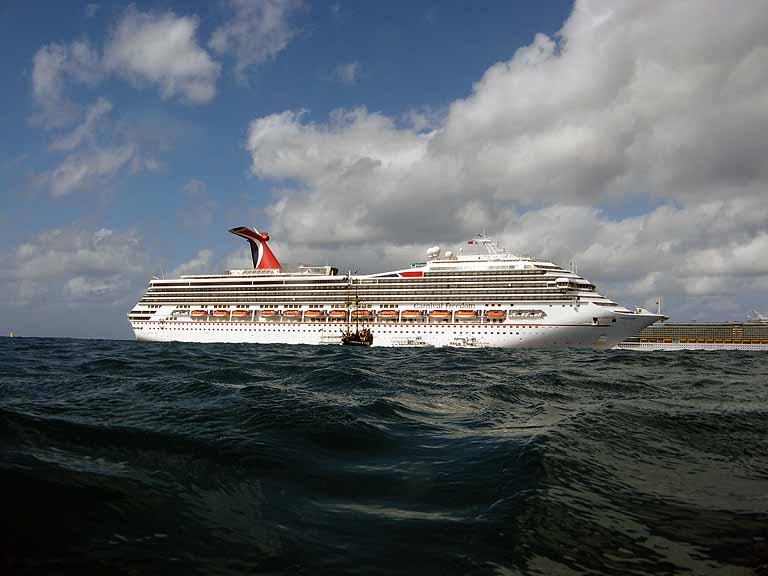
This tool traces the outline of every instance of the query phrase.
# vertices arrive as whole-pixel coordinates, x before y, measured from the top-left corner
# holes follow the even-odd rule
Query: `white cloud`
[[[179,265],[172,273],[175,276],[186,274],[205,273],[210,273],[213,253],[210,249],[203,249],[198,252],[196,256],[192,259]]]
[[[221,68],[196,41],[198,21],[195,17],[176,16],[173,12],[142,12],[131,6],[126,11],[111,35],[104,51],[104,67],[139,85],[146,83],[159,85],[163,98],[180,97],[188,102],[196,104],[209,102],[215,96],[216,90],[215,84]]]
[[[295,34],[295,30],[289,24],[289,15],[303,4],[301,0],[230,0],[229,4],[234,14],[229,21],[215,29],[209,41],[209,46],[219,54],[232,54],[236,59],[235,74],[238,79],[244,80],[247,69],[274,57],[286,47]]]
[[[12,252],[0,255],[7,274],[4,280],[10,303],[24,305],[54,301],[76,302],[81,301],[123,303],[134,297],[145,279],[149,265],[140,237],[135,231],[119,232],[104,228],[91,232],[70,228],[60,228],[41,233],[29,241],[20,245]]]
[[[754,261],[766,246],[768,202],[768,163],[763,159],[768,128],[768,12],[759,0],[741,2],[737,12],[726,2],[671,1],[660,4],[635,1],[584,0],[579,2],[555,39],[540,34],[507,61],[490,66],[466,98],[451,103],[445,116],[430,124],[414,119],[406,123],[362,109],[335,112],[326,123],[313,123],[303,111],[288,111],[263,117],[250,124],[247,143],[254,175],[281,182],[273,203],[266,209],[274,236],[292,246],[373,245],[394,246],[439,242],[474,233],[483,225],[513,243],[509,247],[547,257],[575,257],[610,284],[643,299],[660,290],[682,295],[750,294],[749,275],[762,280],[767,271]],[[639,208],[640,216],[617,218],[592,206]]]
[[[86,139],[90,138],[97,125],[98,121],[112,110],[112,104],[106,99],[99,97],[86,111],[85,118],[82,124],[77,127],[68,134],[60,136],[53,140],[50,146],[51,149],[56,150],[68,151],[78,147]]]
[[[66,45],[52,43],[42,47],[37,51],[33,59],[32,89],[41,111],[32,120],[46,127],[56,127],[66,125],[77,115],[78,108],[65,94],[67,84],[74,81],[93,85],[100,80],[102,74],[98,54],[87,41],[82,40]]]
[[[230,253],[224,257],[222,264],[218,269],[221,270],[234,270],[249,269],[253,267],[250,249],[246,245],[242,245],[239,249]]]
[[[100,96],[83,112],[67,95],[67,88],[74,83],[95,84],[112,75],[120,75],[138,83],[148,82],[157,84],[165,97],[175,96],[194,103],[208,101],[215,93],[215,83],[219,68],[195,42],[196,18],[178,17],[171,12],[161,13],[141,12],[131,5],[123,14],[109,37],[103,56],[84,39],[67,45],[53,44],[42,47],[34,57],[33,91],[41,112],[35,119],[49,128],[61,128],[79,118],[79,124],[66,133],[60,133],[52,139],[49,149],[69,153],[56,166],[35,176],[33,181],[49,190],[52,196],[63,196],[80,189],[92,188],[96,184],[103,185],[120,172],[135,173],[158,170],[162,167],[156,151],[166,146],[155,137],[148,140],[142,135],[142,123],[138,127],[107,118],[113,108],[111,102]]]
[[[39,176],[37,181],[49,189],[52,196],[57,197],[66,195],[76,190],[92,186],[96,183],[105,181],[126,166],[136,154],[135,148],[130,145],[124,145],[115,147],[69,155],[55,168]]]
[[[131,174],[136,174],[142,172],[152,172],[159,171],[162,166],[161,162],[155,158],[143,156],[135,155],[131,158],[130,167]]]
[[[193,178],[184,185],[183,190],[190,198],[195,198],[200,197],[205,195],[207,190],[207,185],[203,181]]]
[[[69,134],[53,142],[52,148],[70,152],[51,169],[35,175],[34,180],[37,186],[48,190],[52,197],[62,197],[77,191],[92,189],[98,186],[103,187],[121,173],[129,172],[134,173],[158,171],[162,164],[155,158],[142,152],[134,136],[126,133],[118,127],[110,126],[105,131],[105,136],[99,139],[93,138],[92,129],[94,121],[86,118],[85,122]],[[81,145],[86,139],[90,140],[87,145]]]
[[[216,83],[221,68],[196,41],[198,19],[190,16],[178,16],[172,12],[141,12],[131,5],[123,13],[107,40],[102,54],[85,39],[66,44],[52,43],[39,48],[33,59],[32,86],[35,99],[40,111],[31,120],[48,128],[61,127],[73,122],[79,114],[79,108],[67,95],[68,87],[73,84],[95,85],[114,74],[120,76],[139,86],[146,84],[156,85],[164,98],[179,98],[189,103],[198,104],[209,102],[216,95]]]
[[[338,65],[335,70],[335,77],[342,83],[348,85],[353,85],[357,83],[360,71],[360,64],[356,61]]]

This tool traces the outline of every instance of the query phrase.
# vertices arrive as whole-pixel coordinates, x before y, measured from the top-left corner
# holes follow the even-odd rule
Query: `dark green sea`
[[[0,574],[362,574],[636,575],[653,574],[768,575],[768,353],[406,349],[162,343],[8,338],[0,340],[0,474],[3,523]]]

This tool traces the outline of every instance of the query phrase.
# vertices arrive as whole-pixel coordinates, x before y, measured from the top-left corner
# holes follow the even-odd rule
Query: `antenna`
[[[662,306],[662,297],[659,296],[656,302],[657,306],[657,315],[661,316]]]

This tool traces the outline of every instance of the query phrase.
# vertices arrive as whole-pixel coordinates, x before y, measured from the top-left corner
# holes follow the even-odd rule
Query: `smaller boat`
[[[313,309],[309,310],[306,310],[304,314],[305,318],[317,318],[321,317],[325,315],[325,312],[322,310],[318,310]]]
[[[294,318],[302,316],[301,315],[301,310],[295,309],[288,309],[283,311],[283,316],[286,317]]]
[[[455,318],[465,320],[472,319],[476,319],[478,315],[477,311],[473,310],[459,310],[455,312]]]
[[[372,315],[372,311],[362,309],[352,310],[352,316],[355,317],[369,317]]]
[[[433,310],[429,312],[429,318],[440,319],[449,319],[452,313],[448,310]]]
[[[329,313],[329,317],[334,318],[346,318],[347,314],[346,310],[331,310]]]
[[[373,342],[373,336],[371,331],[367,327],[360,330],[348,330],[342,333],[341,341],[341,345],[354,346],[371,346]]]
[[[377,313],[378,316],[384,318],[397,318],[399,314],[400,313],[396,310],[379,310]]]
[[[250,315],[250,311],[246,310],[234,310],[231,314],[233,318],[242,318],[246,317]]]
[[[229,315],[229,311],[225,310],[214,310],[212,315],[216,318],[224,318],[228,316]]]
[[[263,317],[273,317],[278,315],[278,311],[271,309],[264,309],[259,311],[260,315]]]
[[[191,313],[191,317],[196,318],[200,318],[204,317],[208,315],[208,312],[205,310],[192,310]]]
[[[502,319],[506,317],[506,312],[501,310],[490,310],[486,312],[486,317],[492,319]]]
[[[423,313],[419,310],[404,310],[402,313],[401,317],[404,319],[419,319],[422,317]]]

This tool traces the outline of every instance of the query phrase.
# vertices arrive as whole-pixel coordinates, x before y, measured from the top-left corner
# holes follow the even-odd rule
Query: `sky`
[[[328,264],[365,273],[399,268],[421,259],[429,246],[456,247],[483,229],[513,252],[577,267],[604,294],[623,304],[654,309],[659,297],[672,320],[742,320],[753,308],[768,312],[768,5],[762,0],[622,0],[442,2],[314,2],[310,0],[222,0],[214,2],[9,2],[0,3],[0,267],[0,332],[31,336],[132,338],[126,315],[153,277],[248,267],[248,248],[226,229],[246,225],[270,232],[272,248],[282,262]]]

